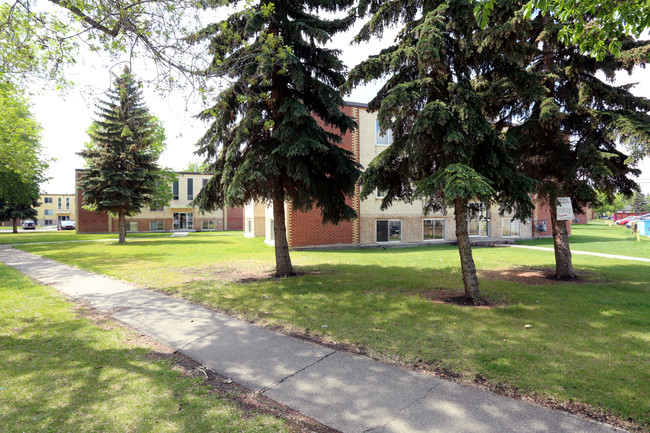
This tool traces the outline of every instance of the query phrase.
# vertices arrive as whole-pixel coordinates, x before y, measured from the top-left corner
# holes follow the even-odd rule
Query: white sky
[[[31,97],[33,114],[43,127],[43,147],[45,154],[57,160],[51,162],[47,175],[51,180],[41,186],[42,192],[53,194],[74,193],[74,170],[83,167],[84,160],[76,155],[83,147],[88,138],[85,132],[94,118],[94,104],[111,85],[109,65],[98,55],[86,55],[83,63],[76,66],[66,76],[78,85],[64,95],[48,88],[39,91],[31,89],[35,94]],[[187,107],[185,94],[177,91],[163,98],[152,89],[144,87],[145,102],[151,113],[162,120],[167,136],[167,147],[160,160],[161,165],[177,171],[184,170],[189,162],[200,162],[200,157],[194,154],[195,144],[207,128],[207,124],[193,118],[200,108],[198,104]],[[343,61],[350,68],[370,55],[379,52],[383,45],[379,42],[350,47],[351,34],[339,35],[333,40],[333,46],[343,50]],[[650,69],[637,68],[632,76],[621,74],[616,84],[638,82],[632,93],[650,98]],[[365,103],[370,101],[378,89],[378,84],[357,88],[346,100]],[[645,158],[639,166],[644,172],[637,180],[646,194],[650,193],[650,158]],[[132,72],[137,76],[144,77],[148,71],[135,67]],[[111,71],[119,75],[123,67],[117,66]]]

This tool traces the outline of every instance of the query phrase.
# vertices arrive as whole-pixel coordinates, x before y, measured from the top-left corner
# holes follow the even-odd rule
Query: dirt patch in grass
[[[185,269],[184,273],[194,280],[216,280],[223,283],[249,283],[253,282],[279,279],[275,274],[274,267],[265,262],[249,261],[242,261],[235,263],[231,263],[219,265],[212,265],[202,268],[197,268]],[[316,269],[309,270],[297,270],[295,276],[316,275],[323,274],[327,272]]]
[[[446,289],[430,289],[428,290],[413,291],[408,293],[414,296],[419,296],[435,303],[443,303],[478,308],[493,308],[497,306],[502,306],[502,304],[495,303],[486,298],[486,304],[480,305],[475,305],[471,299],[466,297],[463,291],[450,291]]]
[[[549,285],[565,283],[576,283],[599,282],[595,275],[586,272],[576,271],[576,279],[560,279],[556,278],[554,270],[547,268],[525,268],[515,268],[490,271],[481,271],[478,273],[480,278],[484,278],[492,280],[512,281],[516,283],[536,286],[543,285]]]

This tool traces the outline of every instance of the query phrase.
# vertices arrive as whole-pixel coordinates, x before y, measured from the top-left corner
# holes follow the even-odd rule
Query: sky
[[[107,63],[105,57],[95,54],[84,55],[84,60],[66,72],[66,77],[77,85],[63,93],[47,88],[31,89],[34,94],[31,98],[33,114],[43,127],[42,144],[45,155],[56,159],[50,162],[47,176],[52,179],[41,185],[41,192],[52,194],[74,194],[74,169],[83,168],[84,162],[76,153],[82,150],[88,139],[86,131],[93,119],[98,118],[94,113],[94,105],[111,86],[111,73],[119,74],[123,67]],[[201,157],[194,154],[195,144],[207,129],[208,124],[195,118],[200,109],[200,104],[188,101],[186,92],[176,91],[164,96],[145,85],[143,90],[145,103],[151,113],[162,121],[167,135],[166,150],[160,158],[160,164],[176,171],[184,171],[190,162],[201,162]],[[348,67],[352,67],[369,56],[379,52],[382,47],[382,43],[350,45],[351,34],[355,33],[354,29],[351,33],[338,35],[332,40],[332,46],[342,49],[342,60]],[[626,72],[617,76],[616,84],[639,83],[632,90],[634,94],[650,98],[650,69],[637,68],[630,77]],[[351,95],[344,96],[346,101],[368,103],[380,87],[379,82],[354,89]],[[638,166],[643,172],[637,180],[645,194],[650,194],[650,158],[645,158]],[[132,72],[137,76],[145,77],[150,73],[145,62],[135,66]]]

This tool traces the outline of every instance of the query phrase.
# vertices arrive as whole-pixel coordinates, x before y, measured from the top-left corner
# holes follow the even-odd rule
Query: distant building
[[[60,222],[66,220],[76,220],[76,196],[73,194],[42,194],[40,200],[41,205],[37,207],[38,215],[36,223],[40,226],[55,226]]]
[[[134,216],[126,218],[127,232],[154,232],[243,230],[243,208],[228,208],[203,214],[196,208],[190,205],[196,194],[208,181],[212,175],[192,172],[177,172],[178,179],[172,186],[173,198],[169,206],[151,206]],[[77,188],[77,233],[109,233],[118,231],[118,223],[117,218],[110,217],[108,214],[95,212],[83,209],[82,191]],[[77,184],[83,170],[77,168],[75,177]]]

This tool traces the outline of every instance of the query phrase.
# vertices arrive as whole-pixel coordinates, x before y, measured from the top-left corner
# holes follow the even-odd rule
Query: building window
[[[51,220],[44,220],[44,225],[46,226],[53,225],[53,220],[49,219]]]
[[[205,230],[215,230],[215,221],[213,220],[205,220],[203,221],[202,222],[202,229]]]
[[[150,206],[150,211],[155,212],[159,212],[164,210],[164,207],[159,204],[159,203],[154,201]]]
[[[138,221],[126,221],[126,231],[129,232],[137,232],[138,230]]]
[[[203,187],[208,183],[209,179],[205,178],[203,178],[202,181],[202,187]]]
[[[63,198],[59,197],[57,199],[57,209],[61,210],[62,208],[62,199]]]
[[[382,199],[386,196],[386,192],[385,190],[381,190],[377,188],[375,192],[376,194],[376,198],[378,199]]]
[[[44,215],[48,216],[53,215],[53,210],[51,209],[44,209]]]
[[[251,219],[247,219],[246,222],[246,232],[248,233],[252,233],[253,231],[253,220]]]
[[[520,237],[520,221],[516,219],[510,218],[503,218],[503,237]]]
[[[274,221],[275,220],[271,219],[269,221],[270,230],[269,228],[268,234],[268,238],[270,241],[274,241],[275,240],[274,233]]]
[[[193,180],[192,178],[188,178],[187,181],[187,200],[193,200]]]
[[[423,219],[423,241],[438,240],[444,240],[445,225],[445,221],[440,219]]]
[[[164,221],[162,220],[156,220],[154,221],[150,221],[150,231],[164,231]]]
[[[179,181],[177,180],[172,183],[172,188],[173,198],[174,200],[178,200],[179,198]]]
[[[69,210],[70,208],[70,197],[66,197],[65,199],[66,205],[66,209]]]
[[[53,202],[53,198],[51,197],[45,197],[44,200],[44,204],[52,204]]]
[[[469,205],[469,211],[468,228],[469,236],[490,237],[490,208],[481,202],[471,202]]]
[[[401,220],[376,220],[376,242],[401,242]]]
[[[381,132],[381,129],[379,124],[379,120],[377,120],[376,123],[376,144],[382,146],[390,146],[393,142],[393,135],[391,130],[385,131],[383,135]]]

